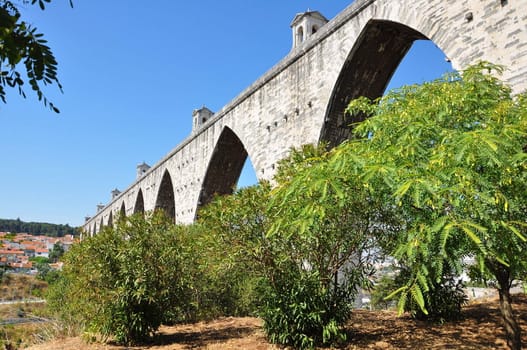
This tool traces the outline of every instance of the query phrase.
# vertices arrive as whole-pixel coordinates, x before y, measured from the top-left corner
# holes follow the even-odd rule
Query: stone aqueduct
[[[350,122],[343,112],[349,100],[362,95],[373,98],[381,95],[394,71],[414,41],[420,39],[431,39],[446,55],[455,69],[461,69],[479,60],[486,60],[508,67],[504,77],[517,93],[527,88],[527,0],[357,0],[327,24],[317,11],[297,15],[292,24],[295,45],[289,54],[222,109],[214,114],[206,109],[195,111],[194,129],[190,136],[149,169],[138,167],[140,173],[137,180],[122,193],[115,192],[110,203],[100,207],[93,217],[87,218],[83,227],[86,233],[96,234],[103,225],[111,225],[117,216],[162,208],[179,223],[192,223],[200,206],[208,202],[214,193],[229,193],[236,183],[247,156],[251,159],[258,179],[269,179],[274,175],[276,162],[285,156],[290,148],[323,140],[336,145],[348,136]]]

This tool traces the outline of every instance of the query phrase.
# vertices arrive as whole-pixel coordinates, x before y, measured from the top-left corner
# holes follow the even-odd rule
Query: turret
[[[192,131],[194,132],[197,130],[211,118],[214,114],[212,111],[207,108],[207,107],[204,106],[199,109],[194,110],[192,114],[193,120],[193,126]]]
[[[328,21],[320,12],[316,11],[311,11],[309,10],[303,13],[298,13],[294,18],[290,26],[292,28],[293,40],[293,49],[299,46],[311,36],[317,32],[320,28],[328,22]]]
[[[138,165],[137,166],[137,172],[136,179],[138,179],[142,177],[150,168],[150,166],[144,162]],[[113,192],[112,193],[113,195]]]
[[[121,192],[121,190],[120,192],[117,188],[111,191],[111,198],[112,200],[119,196]]]

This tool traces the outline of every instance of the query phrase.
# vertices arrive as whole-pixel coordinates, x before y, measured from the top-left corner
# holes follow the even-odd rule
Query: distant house
[[[61,240],[64,251],[67,252],[75,242],[75,239],[73,235],[65,235]]]
[[[20,243],[9,241],[4,241],[3,244],[4,247],[10,250],[22,250],[22,246]]]
[[[5,236],[10,233],[0,232],[0,266],[8,266],[12,268],[16,271],[27,272],[32,269],[32,264],[28,259],[38,257],[49,258],[49,255],[56,243],[59,243],[66,252],[77,241],[73,235],[66,235],[62,237],[35,236],[24,233],[20,234],[16,234],[13,238],[5,239]],[[50,267],[57,269],[61,269],[62,263],[57,263]]]
[[[27,240],[31,240],[33,236],[27,233],[18,233],[13,239],[13,241],[17,242],[21,242]]]
[[[36,249],[35,250],[35,257],[42,257],[49,258],[49,250],[46,248],[38,248]]]
[[[25,262],[14,262],[9,264],[10,267],[16,272],[26,272],[32,269],[32,262],[28,261],[23,261]]]
[[[1,257],[3,261],[5,261],[4,266],[7,265],[21,261],[23,256],[24,256],[24,251],[22,250],[2,249],[0,251],[0,259]]]
[[[35,255],[36,247],[33,247],[27,246],[25,247],[24,248],[24,253],[27,257],[31,258],[36,256]]]

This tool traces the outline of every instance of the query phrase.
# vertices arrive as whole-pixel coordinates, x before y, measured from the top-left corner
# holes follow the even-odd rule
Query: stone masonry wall
[[[507,69],[504,76],[516,93],[527,89],[527,0],[357,0],[281,61],[227,105],[182,143],[170,152],[144,175],[84,224],[85,231],[93,234],[99,231],[102,224],[107,225],[111,211],[114,222],[123,204],[127,215],[132,215],[140,189],[143,195],[145,211],[154,209],[162,177],[168,171],[172,179],[176,211],[176,222],[189,223],[194,220],[202,187],[213,152],[224,127],[229,127],[238,137],[245,147],[259,179],[271,179],[278,161],[287,155],[289,148],[319,142],[324,128],[333,122],[329,112],[332,101],[340,100],[346,103],[348,96],[343,96],[338,83],[346,73],[343,69],[350,60],[357,58],[362,44],[361,35],[371,21],[388,21],[400,23],[418,32],[435,43],[451,61],[455,69],[461,69],[479,60],[485,60],[504,65]],[[366,85],[375,83],[353,78],[353,74],[347,74],[351,84]],[[383,55],[383,46],[366,55]]]

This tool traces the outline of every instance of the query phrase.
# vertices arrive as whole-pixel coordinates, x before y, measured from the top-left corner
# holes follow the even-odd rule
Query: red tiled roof
[[[24,251],[19,250],[15,250],[3,249],[5,250],[0,250],[0,254],[7,255],[24,255]]]

